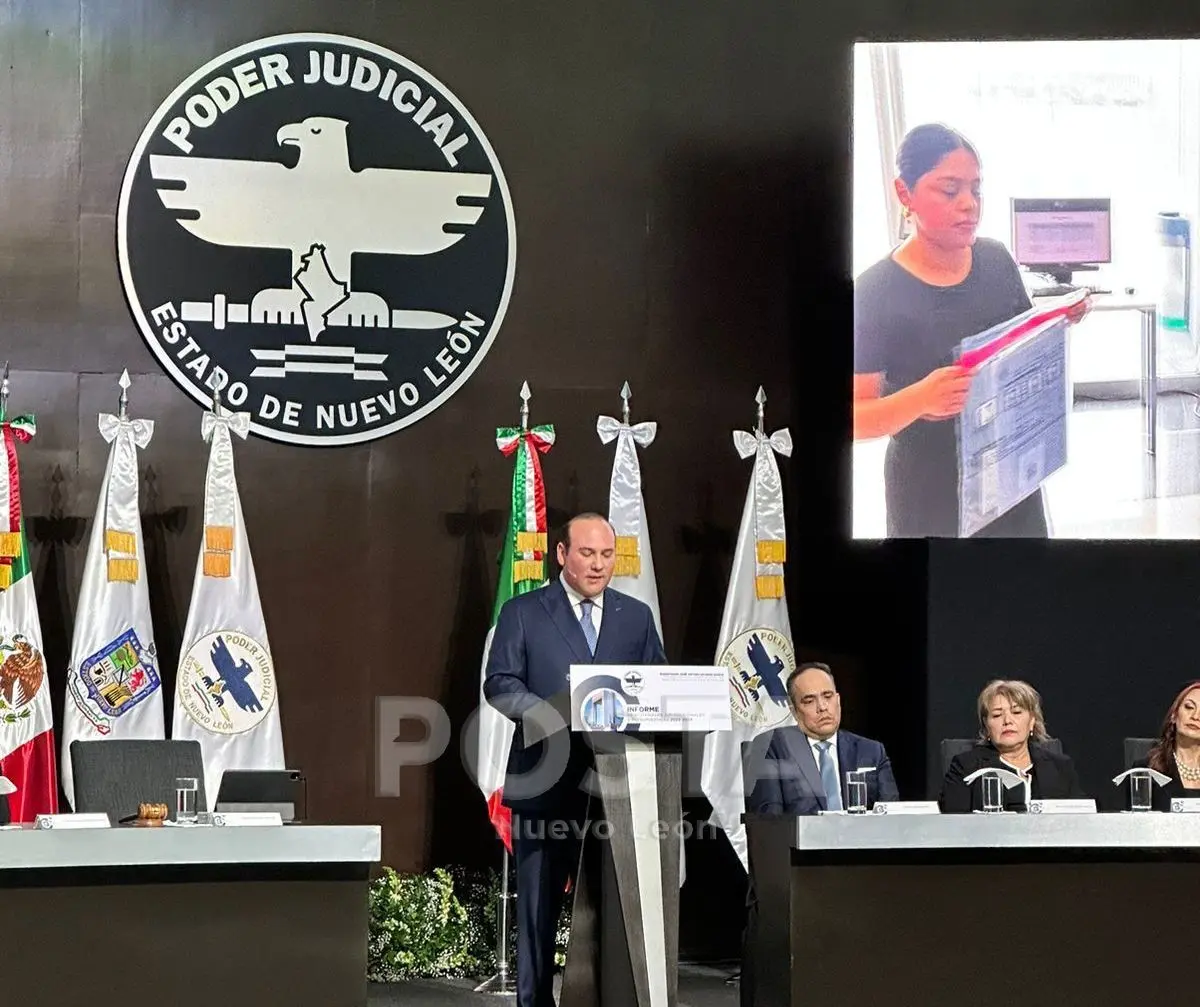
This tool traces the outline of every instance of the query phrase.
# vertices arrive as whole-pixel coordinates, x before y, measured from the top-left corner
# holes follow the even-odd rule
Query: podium
[[[571,927],[559,1007],[677,1007],[680,864],[682,848],[682,753],[685,734],[729,726],[728,685],[725,668],[608,668],[589,664],[571,669],[572,731],[585,734],[595,754],[595,772],[589,780],[589,824],[582,841],[571,915]],[[670,706],[682,711],[672,716]]]

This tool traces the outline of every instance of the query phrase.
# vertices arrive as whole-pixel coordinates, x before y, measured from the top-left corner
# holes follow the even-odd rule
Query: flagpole
[[[127,419],[128,396],[128,392],[131,382],[127,369],[124,369],[119,380],[120,391],[118,405],[118,418],[122,420]]]
[[[509,906],[510,896],[509,883],[510,861],[508,849],[502,842],[502,861],[497,911],[497,946],[496,950],[497,972],[475,988],[474,992],[509,996],[517,994],[516,984],[510,973],[508,952],[509,948]],[[520,412],[521,428],[524,433],[529,430],[529,403],[531,392],[527,381],[524,381],[520,393],[522,402]]]
[[[0,379],[0,423],[7,418],[7,406],[10,388],[9,383],[9,363],[6,359],[2,379]]]

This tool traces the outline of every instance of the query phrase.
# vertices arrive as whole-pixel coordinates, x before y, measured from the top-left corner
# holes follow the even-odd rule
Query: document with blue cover
[[[1061,305],[1055,310],[1032,310],[1002,325],[964,340],[960,345],[959,363],[977,368],[958,424],[959,470],[959,536],[970,537],[1038,490],[1043,482],[1067,463],[1067,418],[1072,404],[1067,365],[1067,319]]]

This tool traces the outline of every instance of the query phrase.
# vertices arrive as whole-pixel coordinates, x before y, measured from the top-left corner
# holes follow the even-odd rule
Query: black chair
[[[1157,740],[1153,738],[1134,738],[1126,737],[1124,741],[1124,769],[1131,769],[1135,762],[1146,759]]]
[[[968,751],[979,743],[976,738],[948,738],[941,741],[940,747],[943,777],[948,770],[952,761],[955,757]],[[1048,749],[1058,754],[1064,754],[1060,739],[1049,738],[1042,744]]]
[[[195,777],[198,783],[196,811],[207,811],[201,743],[193,740],[135,740],[111,739],[99,741],[75,741],[69,746],[74,783],[75,811],[82,813],[107,813],[114,825],[123,818],[137,815],[139,803],[162,803],[167,805],[174,820],[176,803],[175,782],[178,777]]]

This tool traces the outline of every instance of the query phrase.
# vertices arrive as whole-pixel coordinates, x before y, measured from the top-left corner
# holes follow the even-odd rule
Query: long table
[[[887,816],[827,816],[772,820],[747,816],[752,876],[758,896],[757,926],[750,942],[754,988],[753,1004],[837,1004],[844,1007],[971,1005],[975,1007],[1133,1005],[1177,998],[1180,976],[1195,956],[1194,913],[1200,882],[1200,815],[1147,813],[1082,815],[1064,814]]]
[[[360,1007],[366,1003],[367,889],[370,867],[380,859],[380,827],[288,825],[235,827],[0,830],[0,979],[4,1003],[91,1007],[157,1003],[174,1007],[261,1007],[277,1004],[299,1007]]]

